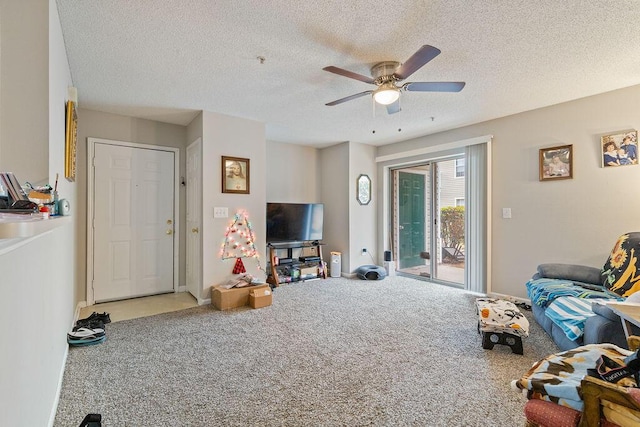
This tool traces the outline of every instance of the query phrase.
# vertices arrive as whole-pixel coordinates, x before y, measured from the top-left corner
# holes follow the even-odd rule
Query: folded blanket
[[[477,312],[479,313],[479,328],[481,332],[488,332],[507,333],[521,337],[528,337],[529,333],[529,323],[526,317],[522,314],[514,303],[504,300],[492,298],[477,298],[476,301]]]
[[[559,297],[570,296],[589,299],[595,298],[620,299],[619,297],[615,296],[603,289],[599,291],[587,289],[574,283],[573,281],[558,279],[542,278],[528,281],[526,285],[528,295],[532,303],[542,307],[546,307],[554,300]]]
[[[583,335],[584,331],[584,324],[589,317],[596,315],[592,309],[592,303],[600,301],[610,301],[610,299],[589,299],[574,297],[561,297],[556,299],[550,303],[545,311],[545,315],[553,321],[558,326],[562,329],[565,334],[570,340],[574,341]]]
[[[633,353],[612,344],[590,344],[563,352],[551,355],[535,363],[531,369],[521,378],[512,382],[512,388],[516,390],[522,390],[526,397],[549,401],[581,411],[584,407],[580,392],[581,381],[587,373],[587,369],[595,368],[596,363],[603,354],[624,365],[624,358]],[[634,386],[636,382],[629,378],[625,378],[617,384],[627,386]]]

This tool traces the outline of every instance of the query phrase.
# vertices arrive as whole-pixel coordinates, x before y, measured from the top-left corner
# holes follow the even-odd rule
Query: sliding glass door
[[[393,196],[393,231],[394,253],[399,273],[460,285],[464,284],[465,257],[464,253],[465,213],[465,164],[463,155],[445,160],[440,160],[392,170]]]

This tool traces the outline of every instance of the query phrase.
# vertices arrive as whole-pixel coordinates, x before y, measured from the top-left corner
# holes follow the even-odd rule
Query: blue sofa
[[[575,348],[582,345],[609,342],[627,349],[626,338],[622,326],[621,319],[606,306],[596,303],[591,306],[595,315],[586,319],[584,323],[584,334],[576,340],[570,340],[562,328],[548,317],[545,313],[548,307],[534,304],[532,300],[532,311],[535,319],[550,336],[559,348],[563,351]],[[540,264],[531,281],[542,279],[553,279],[563,281],[571,281],[575,284],[586,284],[590,289],[580,287],[589,293],[593,298],[606,297],[606,290],[600,283],[600,274],[601,270],[593,267],[565,264]],[[601,292],[602,296],[595,293]]]
[[[640,233],[626,233],[618,239],[609,258],[602,269],[572,264],[542,264],[537,267],[537,271],[526,285],[531,302],[534,318],[551,337],[560,349],[564,351],[587,344],[611,343],[627,349],[627,343],[620,318],[605,305],[594,302],[583,304],[591,307],[586,310],[590,313],[579,321],[566,319],[567,322],[581,323],[582,335],[576,338],[567,333],[568,326],[558,316],[558,305],[577,297],[584,301],[592,299],[610,299],[624,300],[640,288]],[[640,335],[640,329],[634,327],[633,334]]]

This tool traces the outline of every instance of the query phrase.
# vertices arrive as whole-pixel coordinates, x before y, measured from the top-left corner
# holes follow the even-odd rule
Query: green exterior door
[[[407,268],[420,265],[424,265],[424,260],[420,258],[420,253],[425,250],[425,176],[421,174],[417,174],[404,172],[399,172],[398,178],[399,182],[398,192],[399,200],[398,212],[399,238],[399,268]]]

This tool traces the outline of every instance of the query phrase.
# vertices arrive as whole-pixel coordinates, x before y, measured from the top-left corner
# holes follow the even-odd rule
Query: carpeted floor
[[[55,423],[56,427],[77,426],[87,412],[102,413],[104,426],[427,426],[523,426],[523,397],[510,388],[510,381],[520,377],[535,361],[558,349],[532,318],[531,312],[525,312],[531,323],[531,336],[524,340],[524,355],[512,354],[508,347],[498,345],[492,350],[483,350],[476,326],[475,297],[460,290],[402,277],[389,277],[381,281],[364,281],[339,278],[285,285],[275,290],[272,306],[254,310],[247,307],[224,312],[206,306],[107,325],[107,342],[96,346],[70,349]]]

